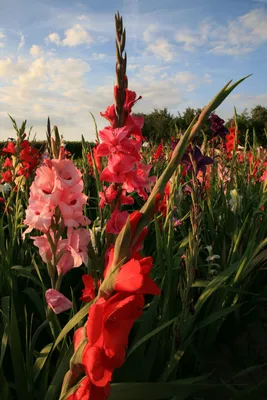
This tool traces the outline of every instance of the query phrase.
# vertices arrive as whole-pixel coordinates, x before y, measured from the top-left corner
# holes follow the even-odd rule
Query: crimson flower
[[[12,154],[14,155],[16,152],[16,150],[14,142],[9,141],[6,147],[5,146],[2,150],[3,153],[7,153]]]

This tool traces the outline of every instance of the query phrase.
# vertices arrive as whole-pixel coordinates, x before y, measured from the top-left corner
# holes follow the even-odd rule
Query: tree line
[[[160,109],[155,109],[150,113],[146,114],[134,114],[139,116],[144,115],[144,120],[143,135],[150,144],[154,145],[158,144],[162,141],[165,143],[171,141],[171,138],[177,136],[177,132],[181,132],[185,131],[196,115],[200,115],[201,109],[199,108],[195,109],[188,107],[182,114],[179,112],[175,115],[171,114],[166,108]],[[267,147],[267,107],[258,105],[250,110],[246,109],[240,114],[237,115],[237,119],[238,129],[240,130],[239,139],[242,146],[245,142],[246,133],[248,130],[248,140],[251,144],[253,140],[253,132],[255,132],[258,144]],[[210,129],[210,124],[208,120],[203,127],[203,132],[208,135],[212,133]],[[225,121],[225,126],[229,128],[234,118],[230,118]]]
[[[159,109],[155,109],[151,112],[147,114],[138,113],[133,115],[139,116],[143,115],[144,117],[143,135],[147,142],[152,146],[157,145],[161,142],[166,143],[171,142],[172,138],[177,138],[177,133],[185,131],[196,115],[200,115],[201,109],[199,108],[194,109],[189,107],[181,114],[179,111],[176,115],[171,114],[167,108]],[[261,145],[267,148],[267,107],[258,105],[250,110],[246,109],[240,114],[237,115],[238,128],[240,132],[239,136],[240,144],[244,146],[246,134],[248,130],[248,141],[252,144],[254,133],[255,132],[258,145]],[[82,145],[81,141],[66,141],[66,149],[74,155],[74,158],[80,158],[82,155]],[[31,144],[41,151],[46,147],[46,141],[35,141]],[[209,121],[206,121],[203,127],[202,131],[208,136],[212,134]],[[233,121],[233,117],[225,121],[225,125],[228,129]],[[0,143],[0,152],[6,144],[6,140]],[[87,143],[89,147],[93,147],[96,144],[92,141]]]

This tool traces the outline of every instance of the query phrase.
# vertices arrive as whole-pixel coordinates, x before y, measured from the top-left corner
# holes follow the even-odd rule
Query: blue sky
[[[52,124],[57,124],[66,140],[80,139],[82,133],[89,140],[95,136],[90,110],[95,116],[100,129],[106,124],[99,114],[112,102],[113,85],[115,80],[114,15],[117,10],[122,14],[127,33],[127,44],[129,88],[144,96],[134,110],[148,112],[156,108],[166,107],[173,113],[181,112],[187,107],[202,107],[231,79],[236,80],[250,73],[254,74],[238,88],[217,111],[224,118],[232,117],[234,105],[238,111],[260,104],[267,106],[267,0],[228,0],[221,2],[214,0],[191,0],[187,2],[179,0],[129,0],[113,1],[109,0],[95,1],[49,0],[10,0],[1,4],[0,25],[0,141],[12,135],[12,126],[8,116],[8,112],[20,123],[25,118],[39,139],[45,138],[46,119],[49,114]]]

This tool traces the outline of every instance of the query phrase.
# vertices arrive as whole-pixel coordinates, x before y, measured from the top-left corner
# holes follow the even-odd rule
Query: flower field
[[[246,132],[245,146],[240,145],[240,132],[235,112],[231,128],[227,130],[217,108],[246,77],[235,83],[229,82],[195,118],[184,132],[177,131],[170,141],[152,146],[142,134],[143,116],[133,114],[135,102],[143,100],[127,80],[126,36],[121,15],[115,17],[116,39],[116,83],[114,87],[114,103],[100,113],[107,123],[105,128],[96,132],[95,146],[90,145],[82,136],[82,158],[76,159],[64,146],[64,142],[56,125],[52,128],[48,119],[46,145],[36,150],[27,133],[26,121],[19,128],[12,118],[17,139],[7,141],[1,152],[0,235],[0,382],[0,399],[7,400],[136,400],[265,399],[267,382],[266,310],[267,290],[267,150],[257,144],[257,133]],[[204,123],[209,126],[209,132],[202,130]]]

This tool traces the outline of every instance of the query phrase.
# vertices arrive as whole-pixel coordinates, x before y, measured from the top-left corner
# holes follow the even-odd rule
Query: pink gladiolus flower
[[[118,192],[114,187],[115,186],[111,185],[107,188],[105,187],[104,186],[105,192],[99,192],[100,200],[99,206],[102,208],[107,204],[110,204],[117,198]],[[120,195],[119,204],[121,205],[134,204],[134,200],[131,196],[126,196],[126,190],[122,190]]]
[[[54,289],[48,289],[45,294],[47,305],[57,314],[58,314],[72,308],[72,302],[68,299],[61,293],[58,291]]]
[[[100,112],[101,117],[102,116],[110,122],[111,126],[113,126],[114,127],[116,122],[116,118],[115,105],[113,104],[112,106],[108,106],[105,112],[105,113]]]
[[[54,168],[55,173],[60,182],[62,189],[66,188],[66,189],[74,187],[81,179],[81,173],[75,166],[71,160],[63,159],[65,160],[57,160],[53,159],[55,160],[51,160],[51,162]]]
[[[64,189],[61,201],[59,202],[59,206],[65,225],[69,227],[78,227],[81,223],[81,226],[91,222],[83,215],[83,207],[86,203],[88,197],[82,193],[83,185],[81,187],[79,184],[68,190]]]
[[[48,240],[46,236],[44,235],[42,236],[32,237],[31,239],[35,240],[34,241],[34,245],[39,248],[39,253],[43,261],[46,263],[52,259],[52,254]]]
[[[132,139],[129,139],[130,134],[129,127],[125,126],[121,128],[106,127],[101,132],[100,130],[99,135],[103,143],[99,144],[97,148],[97,154],[100,156],[108,156],[113,153],[119,153],[130,154],[138,160],[141,158],[138,152],[140,147],[138,148],[139,143],[137,143],[137,147]]]
[[[128,212],[127,211],[121,212],[116,209],[112,214],[111,217],[107,223],[106,228],[106,232],[109,233],[118,234],[121,230],[125,224],[127,220],[128,216]]]
[[[26,211],[26,217],[24,221],[24,224],[28,225],[28,229],[23,233],[24,238],[26,234],[32,231],[32,229],[37,229],[44,233],[48,231],[51,224],[51,220],[53,215],[53,211],[51,211],[49,205],[45,205],[44,203],[36,201],[35,203],[30,203]]]
[[[134,167],[136,160],[134,157],[115,154],[112,154],[109,158],[108,166],[104,169],[101,175],[101,180],[103,180],[109,182],[121,183],[125,181],[127,175],[126,174],[131,171]]]
[[[69,247],[70,246],[81,258],[82,262],[86,263],[88,259],[88,245],[90,241],[90,232],[84,228],[80,228],[76,229],[68,228],[67,234]]]
[[[35,180],[32,185],[30,191],[31,197],[30,195],[29,203],[34,203],[38,200],[40,200],[51,207],[55,208],[57,206],[62,194],[62,192],[58,184],[58,181],[55,174],[53,170],[46,165],[37,168]]]
[[[146,200],[148,196],[146,192],[150,192],[151,188],[151,187],[154,183],[156,178],[154,177],[149,177],[149,172],[152,167],[153,166],[143,164],[138,162],[137,169],[130,172],[127,176],[124,182],[122,187],[128,192],[130,193],[134,191],[136,191],[139,195],[141,197]]]
[[[86,229],[82,228],[74,229],[68,227],[67,235],[67,239],[60,240],[57,249],[57,253],[63,253],[57,264],[58,274],[64,275],[73,268],[77,268],[81,266],[83,262],[86,263],[88,258],[88,246],[90,239],[90,233]]]

